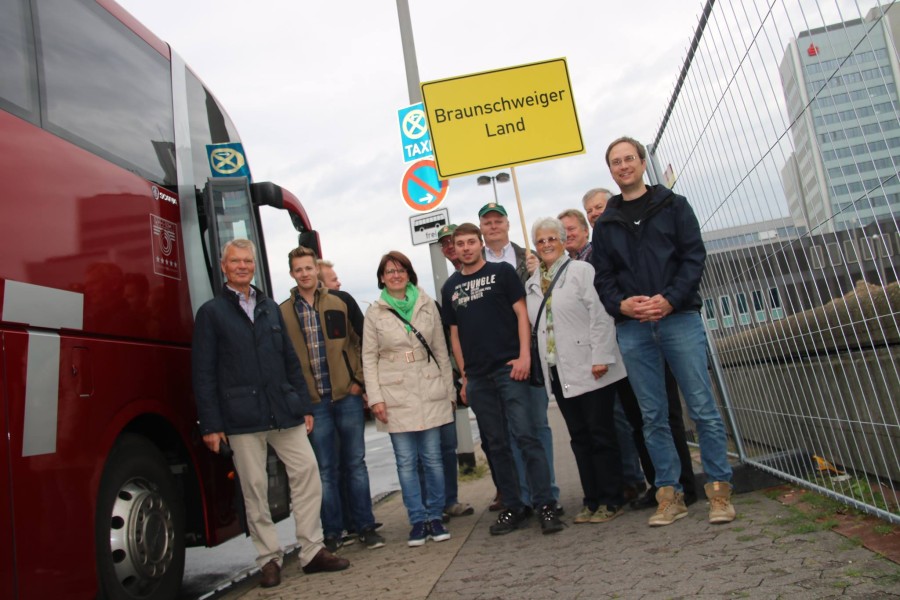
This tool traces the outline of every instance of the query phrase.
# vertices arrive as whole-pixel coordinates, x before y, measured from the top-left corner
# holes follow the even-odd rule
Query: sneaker
[[[385,541],[383,537],[375,531],[372,527],[363,529],[358,538],[363,545],[370,549],[374,549],[382,547],[385,545]]]
[[[351,532],[345,531],[342,537],[343,546],[349,546],[355,543],[357,539],[355,532]]]
[[[541,507],[539,517],[541,528],[543,534],[549,534],[558,532],[562,530],[564,526],[558,515],[556,507],[552,502]]]
[[[604,523],[612,520],[622,514],[623,510],[623,506],[608,505],[606,506],[600,506],[593,514],[590,518],[590,523]]]
[[[594,512],[588,506],[584,506],[579,513],[578,512],[572,521],[576,524],[580,524],[589,523]]]
[[[658,489],[656,495],[657,505],[657,510],[647,523],[651,526],[663,526],[672,524],[675,521],[688,515],[687,507],[685,506],[682,492],[677,492],[673,486],[665,486]]]
[[[413,526],[409,534],[408,541],[408,547],[417,547],[425,544],[427,537],[426,525],[425,522],[416,522]]]
[[[516,512],[510,509],[504,509],[498,516],[496,522],[490,526],[489,531],[491,535],[502,535],[507,534],[521,527],[527,520],[529,515],[523,508]]]
[[[456,503],[449,506],[445,509],[444,513],[452,517],[468,516],[474,514],[474,508],[470,505],[466,503]]]
[[[333,554],[340,548],[344,545],[344,543],[341,537],[329,536],[324,537],[324,544],[328,551]]]
[[[732,485],[726,482],[714,482],[705,484],[704,488],[710,504],[709,515],[709,523],[714,524],[728,523],[734,520],[736,516],[736,512],[734,507],[731,502]]]
[[[444,526],[440,519],[434,519],[427,524],[427,532],[429,538],[436,542],[440,542],[448,540],[452,537],[449,531]]]
[[[565,511],[563,506],[562,506],[558,501],[553,504],[554,511],[558,517],[560,517],[564,515]]]

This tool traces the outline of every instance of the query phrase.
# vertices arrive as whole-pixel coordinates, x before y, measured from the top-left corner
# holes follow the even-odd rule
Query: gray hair
[[[242,238],[235,238],[225,243],[222,248],[221,260],[223,261],[227,253],[230,248],[248,249],[253,253],[254,262],[257,258],[257,252],[255,244],[251,240]]]
[[[536,244],[537,234],[539,230],[554,230],[558,235],[560,240],[564,241],[566,237],[565,229],[559,219],[552,217],[541,217],[535,221],[532,227],[532,242]]]
[[[613,195],[611,191],[605,188],[599,187],[601,188],[593,188],[587,191],[584,195],[582,201],[584,207],[590,199],[599,194],[602,193],[606,194],[606,201]]]

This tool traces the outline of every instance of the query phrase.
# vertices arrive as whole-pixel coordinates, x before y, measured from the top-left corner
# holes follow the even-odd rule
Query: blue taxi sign
[[[430,133],[428,129],[426,116],[422,102],[398,110],[402,148],[405,163],[433,156]]]

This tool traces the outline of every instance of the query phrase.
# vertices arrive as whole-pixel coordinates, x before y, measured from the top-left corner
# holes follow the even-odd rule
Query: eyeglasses
[[[610,166],[617,167],[624,163],[626,164],[630,164],[639,159],[636,155],[628,155],[621,159],[617,158],[610,161]]]
[[[384,271],[385,276],[401,275],[405,274],[408,272],[404,269],[389,269]]]
[[[535,243],[537,245],[554,244],[560,241],[560,238],[556,237],[548,237],[546,238],[541,238],[536,240]]]

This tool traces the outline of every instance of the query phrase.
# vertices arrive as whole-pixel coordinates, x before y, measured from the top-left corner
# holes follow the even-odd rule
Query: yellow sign
[[[423,83],[421,89],[438,172],[442,179],[583,153],[584,149],[565,59],[561,58],[548,61]]]

